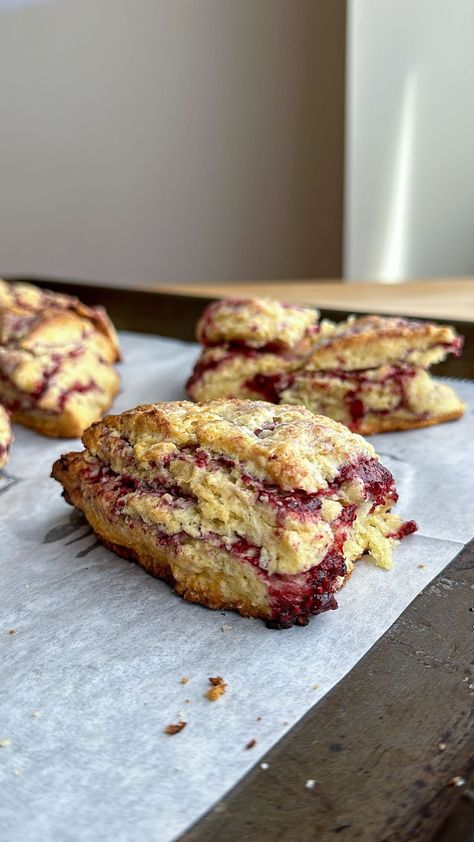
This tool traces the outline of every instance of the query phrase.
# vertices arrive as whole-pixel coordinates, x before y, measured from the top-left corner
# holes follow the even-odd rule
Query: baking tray
[[[465,547],[434,581],[420,594],[350,673],[329,693],[262,759],[270,765],[264,776],[254,769],[181,839],[196,842],[215,840],[258,842],[269,838],[287,842],[333,841],[394,842],[436,840],[440,842],[471,842],[474,838],[474,773],[472,725],[472,633],[474,626],[474,539]],[[59,279],[12,277],[79,296],[87,305],[104,304],[117,328],[193,340],[195,323],[211,298],[87,284]],[[474,379],[474,323],[449,320],[467,340],[463,357],[448,359],[436,372],[451,377]],[[339,321],[349,316],[349,311],[321,309],[322,316]],[[305,782],[314,772],[318,769],[318,787],[301,797]],[[454,778],[467,781],[463,786],[449,785]]]

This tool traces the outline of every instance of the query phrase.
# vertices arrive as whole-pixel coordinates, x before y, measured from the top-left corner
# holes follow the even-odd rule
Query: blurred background
[[[188,283],[247,280],[318,279],[392,281],[474,275],[474,114],[471,103],[474,80],[474,0],[165,0],[0,0],[0,236],[1,270],[4,274],[43,275],[125,284]]]

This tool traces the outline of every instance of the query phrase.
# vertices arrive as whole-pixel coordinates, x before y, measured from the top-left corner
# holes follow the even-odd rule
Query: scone
[[[367,316],[358,318],[352,317],[317,342],[304,364],[291,379],[281,383],[279,399],[289,403],[303,404],[314,412],[327,414],[363,434],[428,426],[458,418],[463,414],[464,406],[450,386],[434,381],[426,368],[443,360],[450,353],[460,355],[462,348],[462,340],[451,327],[397,318],[383,318],[379,316]]]
[[[198,325],[197,334],[205,346],[187,385],[188,394],[195,400],[226,398],[262,398],[271,402],[302,404],[317,414],[324,414],[346,424],[353,430],[364,434],[426,426],[458,418],[465,408],[452,389],[433,380],[427,371],[428,367],[444,359],[448,353],[461,354],[462,340],[451,327],[381,316],[352,317],[338,325],[327,321],[317,323],[315,311],[298,307],[295,319],[300,331],[286,332],[279,324],[278,304],[255,301],[249,302],[217,302],[206,310]],[[261,305],[266,305],[265,336],[260,336],[255,315]],[[250,324],[257,333],[257,341],[249,346]],[[281,331],[283,337],[278,348],[274,344]],[[208,347],[210,340],[219,344]],[[263,342],[267,336],[273,344]]]
[[[5,408],[0,403],[0,469],[5,465],[8,459],[9,453],[13,438],[9,414]]]
[[[109,407],[119,387],[119,377],[114,365],[119,358],[119,348],[115,331],[104,310],[99,307],[91,308],[84,305],[76,298],[43,290],[28,284],[10,284],[0,279],[0,400],[11,412],[14,420],[48,436],[65,437],[79,436],[89,425],[100,418]]]
[[[302,407],[248,401],[228,400],[200,404],[181,402],[141,406],[93,425],[83,436],[85,451],[63,455],[54,465],[52,474],[63,486],[66,500],[81,510],[104,543],[119,554],[136,560],[150,573],[165,580],[185,599],[218,609],[234,609],[246,616],[262,618],[275,628],[306,624],[310,616],[337,607],[335,595],[363,553],[369,552],[375,564],[390,568],[392,549],[400,538],[417,528],[389,511],[398,498],[392,474],[380,462],[371,444],[328,417],[315,416]]]

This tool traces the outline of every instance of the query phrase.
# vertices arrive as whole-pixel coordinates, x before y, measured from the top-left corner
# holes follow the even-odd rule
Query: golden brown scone
[[[13,438],[9,414],[5,408],[0,404],[0,469],[5,465],[8,459],[9,453]]]
[[[225,336],[220,344],[204,348],[187,385],[188,395],[196,401],[223,398],[261,398],[276,403],[284,402],[302,404],[317,414],[324,414],[348,425],[352,430],[365,434],[427,426],[461,417],[465,408],[451,388],[434,382],[425,369],[452,353],[460,355],[463,341],[453,328],[398,318],[374,316],[352,317],[338,325],[325,321],[313,325],[302,341],[300,332],[294,346],[289,335],[284,346],[249,347],[248,340],[251,331],[247,322],[255,322],[260,302],[254,300],[250,311],[248,302],[218,302],[208,309],[201,320],[198,335],[206,343],[208,331],[213,342]],[[278,335],[276,319],[271,323],[270,310],[266,318],[272,325],[265,335],[274,338]],[[214,323],[220,325],[222,319],[226,329],[216,330]],[[232,321],[233,307],[239,315]]]
[[[119,348],[116,333],[104,310],[100,308],[89,308],[73,297],[42,290],[27,284],[10,284],[0,279],[0,399],[11,412],[15,420],[45,435],[61,437],[77,437],[89,425],[100,418],[109,407],[119,387],[119,377],[114,365],[119,358]]]
[[[120,553],[137,560],[145,569],[169,582],[182,597],[216,608],[234,608],[244,615],[262,618],[280,627],[306,623],[311,615],[337,606],[333,594],[341,587],[359,557],[368,550],[377,565],[390,567],[392,548],[400,538],[417,528],[413,522],[405,523],[389,511],[398,498],[393,479],[368,442],[331,419],[314,415],[301,406],[275,406],[265,402],[229,400],[198,404],[179,402],[141,406],[93,425],[83,434],[84,452],[66,454],[53,465],[53,476],[62,483],[66,499],[84,513],[101,540]]]
[[[302,404],[313,412],[328,415],[363,435],[428,426],[458,418],[464,413],[464,406],[450,386],[435,381],[425,369],[393,366],[384,366],[377,369],[347,372],[318,371],[304,370],[297,372],[288,384],[279,394],[279,399],[287,403]]]

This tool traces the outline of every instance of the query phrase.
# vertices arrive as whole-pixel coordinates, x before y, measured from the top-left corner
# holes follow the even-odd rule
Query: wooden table
[[[268,296],[278,299],[312,304],[322,308],[394,314],[474,321],[474,278],[431,280],[392,284],[383,284],[364,282],[350,282],[301,280],[205,284],[155,284],[152,288],[156,290],[205,297],[226,297]]]

